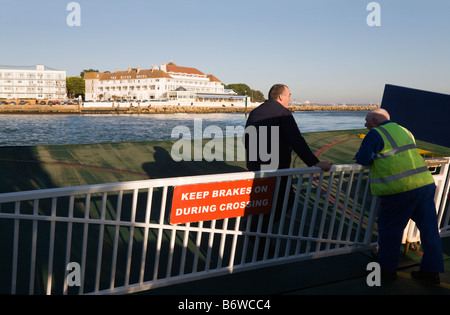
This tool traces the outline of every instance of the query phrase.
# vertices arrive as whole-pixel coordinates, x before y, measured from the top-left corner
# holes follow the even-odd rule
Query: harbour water
[[[201,128],[200,133],[208,126],[216,126],[220,128],[226,137],[226,127],[245,126],[246,118],[244,113],[210,113],[206,114],[162,114],[140,115],[0,115],[0,146],[15,146],[50,145],[113,142],[138,141],[168,140],[177,138],[172,138],[172,130],[178,126],[185,126],[189,128],[194,136],[194,128]],[[314,111],[312,112],[294,112],[293,114],[301,132],[329,131],[334,130],[363,129],[365,121],[366,111]]]

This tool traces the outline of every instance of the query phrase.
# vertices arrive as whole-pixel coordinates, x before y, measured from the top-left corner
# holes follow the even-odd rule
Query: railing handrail
[[[293,168],[270,171],[263,171],[251,172],[251,171],[220,174],[199,175],[168,178],[161,178],[142,180],[119,182],[99,184],[53,188],[15,192],[0,193],[0,203],[16,201],[21,201],[28,200],[32,197],[47,198],[71,195],[78,195],[88,193],[99,193],[117,190],[131,190],[137,187],[144,189],[147,188],[153,188],[167,186],[171,186],[228,181],[243,179],[251,179],[293,175],[319,173],[322,171],[319,167],[309,167],[307,168]],[[333,165],[329,171],[334,172],[354,170],[356,171],[368,168],[358,164],[344,164],[342,165]],[[222,180],[220,179],[222,176],[227,178]]]
[[[29,295],[34,293],[37,266],[50,271],[46,283],[42,284],[47,294],[63,289],[63,294],[67,294],[67,283],[56,285],[56,276],[52,275],[53,265],[58,257],[54,258],[55,245],[64,248],[66,265],[72,258],[72,242],[81,248],[82,253],[75,253],[76,258],[81,260],[81,268],[94,268],[95,279],[87,287],[81,286],[79,293],[97,294],[134,292],[162,286],[278,264],[322,257],[373,248],[376,244],[373,236],[378,198],[370,195],[369,182],[370,168],[356,164],[332,165],[330,172],[323,172],[319,167],[297,168],[259,172],[241,172],[156,179],[7,193],[0,194],[0,222],[8,222],[13,244],[7,247],[12,256],[4,259],[11,259],[11,293],[16,293],[22,268],[30,274]],[[169,224],[170,200],[169,187],[198,184],[276,177],[275,198],[282,178],[288,178],[286,185],[296,185],[294,207],[287,217],[287,201],[283,206],[283,214],[278,227],[273,230],[275,199],[272,206],[268,231],[261,231],[262,215],[257,215],[183,224]],[[106,288],[99,283],[104,281],[101,270],[107,258],[103,258],[103,247],[108,247],[112,259],[110,284]],[[119,259],[127,260],[123,285],[115,285],[116,265]],[[448,199],[444,195],[439,209],[444,231],[448,231],[450,212],[443,208]],[[30,242],[25,251],[30,251],[30,262],[23,262],[22,243],[18,239],[22,232]],[[141,233],[142,258],[134,258],[134,233]],[[450,173],[447,164],[445,178],[440,177],[440,191],[448,194]],[[38,242],[41,228],[45,242],[49,242],[48,252],[39,254]],[[263,258],[257,258],[258,240],[267,240]],[[139,266],[139,281],[130,281],[131,274],[138,272],[130,269],[132,263]],[[65,237],[58,240],[55,234],[57,225],[64,225]],[[269,259],[268,252],[268,243],[271,239],[276,243],[275,253]],[[86,251],[97,258],[86,265]],[[161,198],[152,208],[156,190]],[[73,236],[74,227],[82,228],[83,232]],[[109,243],[103,243],[109,226]],[[99,230],[98,235],[90,230],[91,225]],[[178,272],[172,270],[174,264],[180,264]],[[98,250],[87,246],[92,243],[97,244]],[[155,257],[150,259],[145,255],[150,251]],[[250,228],[251,223],[257,223],[258,229]],[[44,225],[38,228],[38,222],[49,222]],[[57,207],[61,207],[64,213],[57,213]],[[136,219],[136,212],[140,210],[140,219]],[[122,212],[127,212],[128,217],[122,218]],[[26,221],[33,224],[30,230],[29,224],[21,224]],[[146,273],[149,264],[154,268]],[[120,229],[126,229],[124,236]],[[188,255],[192,261],[186,261]],[[120,251],[125,256],[118,256]]]

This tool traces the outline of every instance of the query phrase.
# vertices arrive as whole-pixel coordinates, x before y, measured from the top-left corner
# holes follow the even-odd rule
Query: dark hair
[[[269,92],[268,97],[269,95],[269,99],[273,100],[277,100],[280,95],[286,90],[284,89],[288,87],[287,86],[283,84],[277,84],[273,85]]]

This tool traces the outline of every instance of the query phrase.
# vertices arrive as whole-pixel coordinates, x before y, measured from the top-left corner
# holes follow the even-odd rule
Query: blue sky
[[[28,65],[43,64],[51,68],[66,70],[68,76],[78,75],[84,69],[94,68],[103,71],[125,70],[129,67],[149,68],[154,64],[168,63],[171,59],[177,65],[197,68],[207,74],[213,74],[225,83],[246,83],[254,89],[261,90],[265,95],[273,83],[285,83],[290,87],[293,100],[301,102],[306,100],[324,103],[381,103],[385,83],[450,94],[450,0],[379,0],[381,26],[370,27],[366,24],[368,0],[281,0],[277,1],[255,0],[132,0],[124,1],[79,0],[81,26],[67,26],[66,19],[70,12],[65,9],[69,0],[0,0],[0,65]]]

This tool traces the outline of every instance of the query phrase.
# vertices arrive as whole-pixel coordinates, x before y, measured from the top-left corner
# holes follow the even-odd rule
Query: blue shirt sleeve
[[[369,130],[368,134],[364,138],[362,142],[358,152],[356,153],[355,158],[357,163],[363,165],[370,165],[373,161],[376,154],[382,150],[384,146],[384,142],[381,136],[377,131],[373,130]]]

